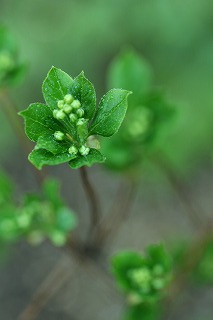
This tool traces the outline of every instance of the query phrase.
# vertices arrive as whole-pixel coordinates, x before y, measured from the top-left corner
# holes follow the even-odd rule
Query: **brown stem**
[[[91,236],[95,227],[99,225],[100,219],[101,218],[100,211],[99,200],[93,187],[89,179],[87,172],[86,167],[81,167],[80,170],[81,177],[83,185],[84,190],[88,199],[88,200],[90,207],[90,220],[91,224],[90,229],[89,236]]]
[[[5,89],[0,92],[0,98],[3,103],[2,102],[2,107],[12,127],[18,138],[20,144],[26,156],[32,151],[33,147],[32,145],[26,137],[25,133],[24,132],[22,124],[19,117],[18,116],[18,110],[16,106],[12,100],[11,99],[9,94],[7,90]],[[32,167],[38,182],[40,186],[45,178],[45,174]]]
[[[130,208],[133,202],[136,192],[137,186],[135,181],[131,181],[128,185],[124,185],[123,180],[118,189],[113,203],[109,213],[106,217],[102,222],[103,227],[96,231],[96,241],[97,245],[102,246],[108,241],[111,241],[116,234],[119,227],[125,222],[128,217],[130,212]]]
[[[0,96],[2,103],[3,101],[2,105],[1,105],[12,127],[18,138],[19,142],[24,150],[27,154],[32,150],[32,146],[30,142],[26,139],[26,135],[25,134],[20,120],[17,114],[18,112],[18,110],[16,106],[10,98],[9,94],[7,90],[2,91],[0,92]]]
[[[83,250],[81,253],[80,247],[76,246],[70,238],[67,248],[70,254],[70,248],[74,259],[75,258],[76,264],[73,269],[70,269],[70,261],[74,260],[70,260],[70,256],[62,257],[58,263],[52,269],[44,280],[39,286],[32,298],[30,302],[26,307],[21,313],[18,318],[18,320],[32,320],[37,319],[40,313],[48,303],[52,299],[68,280],[75,270],[82,266],[88,271],[90,268],[97,276],[98,272],[100,276],[104,278],[106,284],[111,290],[110,297],[115,293],[112,286],[113,280],[107,270],[101,265],[94,260],[87,256]]]
[[[197,208],[188,195],[187,191],[186,191],[184,186],[178,175],[177,175],[175,171],[172,167],[169,162],[164,155],[162,156],[158,153],[157,157],[152,159],[165,173],[171,185],[176,192],[183,205],[185,206],[186,213],[188,214],[188,217],[192,223],[195,228],[200,229],[203,223],[203,219],[200,217],[199,212]]]
[[[20,315],[19,314],[18,320],[31,320],[36,319],[41,311],[44,307],[50,300],[60,289],[66,282],[70,276],[73,271],[67,268],[66,269],[67,261],[60,260],[60,262],[55,266],[53,268],[45,279],[38,288],[33,296],[31,301],[28,306],[24,309]]]
[[[165,311],[161,319],[165,320],[169,319],[175,308],[175,301],[177,301],[177,297],[181,295],[187,287],[189,283],[189,278],[192,271],[198,264],[208,244],[210,239],[212,239],[212,234],[213,226],[212,221],[209,221],[200,233],[197,240],[188,248],[182,259],[182,263],[177,271],[173,281],[168,289],[168,293],[167,297],[164,302]]]

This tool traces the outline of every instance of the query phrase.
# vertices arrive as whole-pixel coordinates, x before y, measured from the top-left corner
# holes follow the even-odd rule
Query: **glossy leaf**
[[[91,166],[95,163],[101,163],[105,161],[105,158],[98,150],[94,149],[90,149],[90,151],[88,155],[86,156],[79,156],[74,159],[73,160],[69,162],[70,167],[74,169],[77,169],[83,166]]]
[[[56,165],[68,162],[73,159],[77,157],[68,153],[57,154],[55,155],[52,153],[44,149],[34,149],[29,155],[29,161],[35,166],[39,169],[43,169],[41,168],[45,165]]]
[[[35,142],[38,140],[39,136],[46,134],[50,134],[50,135],[56,131],[61,129],[59,122],[53,118],[52,112],[48,106],[40,103],[34,103],[29,106],[26,110],[22,111],[19,113],[25,120],[25,131],[29,139]]]
[[[70,142],[66,141],[57,141],[54,136],[54,134],[44,133],[46,134],[43,134],[38,138],[37,145],[38,148],[45,149],[48,151],[49,151],[54,154],[66,153],[70,145]]]
[[[43,83],[42,89],[45,100],[48,105],[52,110],[57,108],[57,101],[62,100],[66,94],[71,93],[71,88],[73,84],[73,79],[66,73],[58,68],[52,67]]]
[[[105,94],[101,100],[99,107],[97,111],[90,129],[90,134],[96,134],[101,135],[107,137],[111,136],[117,132],[125,116],[127,108],[127,98],[130,92],[125,90],[119,89],[111,89],[106,95]]]
[[[71,92],[75,99],[77,99],[81,102],[81,106],[85,113],[84,116],[87,119],[92,119],[95,113],[96,109],[96,95],[94,87],[92,83],[85,77],[83,72],[81,72],[74,80],[72,85]]]

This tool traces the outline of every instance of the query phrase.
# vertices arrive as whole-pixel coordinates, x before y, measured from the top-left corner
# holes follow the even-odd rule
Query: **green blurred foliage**
[[[2,26],[0,26],[0,89],[14,85],[19,83],[23,77],[24,74],[26,69],[26,65],[22,63],[20,63],[19,58],[19,51],[16,42],[8,31],[6,27]]]
[[[198,283],[203,284],[213,284],[213,239],[211,239],[207,244],[205,247],[200,260],[193,273],[194,277],[194,278]]]
[[[131,251],[118,252],[112,259],[112,271],[116,279],[118,285],[127,296],[127,300],[130,305],[147,304],[154,304],[164,296],[164,290],[170,281],[172,276],[172,263],[170,255],[167,252],[162,244],[157,245],[152,245],[147,248],[144,255]]]
[[[67,237],[77,224],[76,216],[64,203],[59,194],[59,183],[55,180],[50,179],[45,181],[43,187],[43,191],[41,195],[35,194],[29,194],[25,195],[20,205],[17,206],[13,198],[13,184],[5,175],[1,173],[0,178],[0,246],[11,244],[23,238],[30,242],[32,244],[38,244],[47,238],[56,246],[61,246],[66,243]]]
[[[112,139],[101,141],[102,150],[108,157],[106,163],[107,166],[112,169],[129,173],[135,176],[141,175],[138,171],[142,166],[142,163],[149,153],[158,148],[163,144],[163,140],[158,141],[161,134],[161,130],[165,129],[165,124],[170,121],[175,111],[166,100],[162,91],[152,87],[152,74],[151,69],[144,59],[131,49],[127,49],[114,59],[110,67],[108,77],[108,86],[127,88],[133,91],[132,95],[129,99],[129,103],[127,113],[119,131]],[[167,132],[167,139],[168,137],[170,132]],[[156,146],[156,139],[159,144]]]
[[[141,305],[132,306],[127,309],[122,319],[125,320],[155,320],[160,319],[161,315],[161,311],[159,305],[151,305],[151,306],[148,304],[139,304]]]

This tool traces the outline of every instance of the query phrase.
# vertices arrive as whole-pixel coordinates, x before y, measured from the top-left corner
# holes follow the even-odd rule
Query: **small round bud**
[[[162,265],[157,264],[153,267],[152,272],[154,276],[162,276],[164,273],[164,269]]]
[[[69,115],[69,117],[71,121],[72,122],[76,122],[77,121],[77,117],[76,114],[72,113]]]
[[[66,116],[66,114],[61,110],[53,110],[53,116],[58,120],[63,120]]]
[[[2,53],[1,51],[0,58],[0,70],[3,71],[9,71],[13,69],[15,65],[15,63],[12,57],[9,53],[3,51]]]
[[[63,107],[63,111],[68,114],[72,111],[72,109],[71,105],[67,104],[66,103]]]
[[[74,100],[71,104],[71,106],[74,107],[72,108],[77,110],[79,107],[80,109],[81,104],[79,100]]]
[[[68,150],[69,153],[75,155],[78,153],[78,149],[74,146],[71,146]]]
[[[93,136],[90,136],[87,138],[86,145],[91,148],[98,149],[100,149],[100,143],[96,137],[92,135]]]
[[[85,123],[87,120],[83,118],[82,118],[78,119],[78,120],[76,124],[78,126],[82,126],[84,123],[85,125]]]
[[[76,113],[79,117],[83,117],[84,113],[84,110],[81,108],[79,108],[76,112]]]
[[[57,105],[59,109],[63,109],[64,105],[64,101],[63,100],[59,100],[57,103]]]
[[[79,151],[82,156],[84,156],[88,155],[88,154],[90,150],[89,148],[83,145],[83,146],[80,147]]]
[[[165,286],[165,280],[160,278],[156,278],[152,280],[152,286],[155,288],[153,289],[159,290],[163,289]]]
[[[72,95],[70,94],[66,94],[68,95],[65,95],[64,99],[65,103],[70,104],[72,103],[74,99]]]
[[[64,134],[64,133],[60,131],[56,131],[54,134],[55,139],[61,141],[63,140],[65,135]]]

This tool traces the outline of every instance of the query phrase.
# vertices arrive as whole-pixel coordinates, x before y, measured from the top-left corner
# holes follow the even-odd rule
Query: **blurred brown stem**
[[[109,213],[103,220],[101,224],[103,227],[96,231],[95,237],[97,241],[95,241],[98,246],[103,246],[108,240],[112,240],[115,236],[119,228],[125,221],[128,217],[130,212],[130,208],[133,202],[136,193],[137,187],[136,182],[132,180],[127,185],[122,181],[118,189],[113,203]]]
[[[167,320],[171,319],[171,315],[174,311],[177,299],[178,296],[182,295],[189,283],[189,278],[193,270],[198,264],[209,242],[213,235],[212,230],[213,232],[213,226],[212,221],[208,221],[205,226],[201,231],[197,239],[186,251],[182,259],[182,262],[177,271],[173,281],[168,289],[168,293],[167,297],[164,302],[165,311],[161,319],[163,320]]]
[[[11,99],[8,90],[5,89],[0,92],[0,101],[2,101],[2,108],[8,119],[14,131],[18,138],[20,144],[23,150],[27,157],[30,152],[32,151],[33,147],[32,145],[26,137],[22,124],[18,116],[18,110],[16,106],[12,100]],[[32,166],[32,170],[34,171],[36,177],[39,184],[40,185],[43,181],[45,177],[45,175],[43,172],[39,171],[33,167]]]
[[[188,193],[179,177],[167,159],[165,155],[161,155],[159,152],[156,157],[152,159],[157,166],[164,171],[171,185],[176,192],[183,205],[185,206],[186,213],[187,213],[190,220],[195,228],[200,229],[203,223],[203,219],[201,218],[199,213],[195,205],[192,201],[188,195]]]

